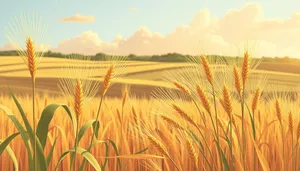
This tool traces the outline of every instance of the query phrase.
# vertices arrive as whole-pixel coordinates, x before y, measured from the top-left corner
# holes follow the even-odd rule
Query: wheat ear
[[[102,95],[103,97],[109,88],[111,84],[111,80],[113,76],[115,67],[115,65],[112,65],[108,70],[104,78],[103,85],[103,90]]]
[[[193,145],[190,139],[188,137],[186,140],[186,144],[188,152],[192,159],[197,169],[198,169],[198,156],[194,147],[193,146]]]
[[[31,38],[29,36],[26,41],[26,50],[27,62],[28,68],[32,78],[35,78],[37,66],[36,68],[36,60],[35,49],[34,44]]]
[[[242,77],[243,85],[245,85],[247,78],[248,80],[249,65],[249,54],[247,50],[244,54],[244,58],[242,68]]]
[[[275,107],[276,109],[276,113],[277,117],[281,124],[282,122],[282,114],[280,106],[278,99],[276,99],[276,103]]]
[[[77,121],[79,117],[82,113],[83,99],[83,93],[82,84],[80,80],[78,80],[77,79],[75,88],[74,93],[74,108],[77,119]]]
[[[252,103],[252,109],[253,115],[257,107],[259,98],[260,96],[260,90],[261,89],[257,88],[254,95]]]
[[[238,70],[236,66],[234,66],[233,72],[235,84],[235,87],[237,91],[239,94],[240,96],[242,91],[241,81],[239,75]]]
[[[167,116],[163,115],[161,115],[161,118],[166,121],[169,125],[182,130],[185,130],[183,126],[178,122],[177,122],[173,119]]]
[[[201,57],[202,64],[206,75],[207,79],[211,85],[213,85],[213,81],[214,81],[210,66],[209,65],[209,64],[205,56],[203,54]]]
[[[235,119],[233,117],[233,110],[231,101],[229,93],[227,86],[224,86],[223,91],[223,100],[220,100],[221,103],[228,115],[234,125],[235,125]]]
[[[211,114],[211,107],[208,99],[205,93],[200,86],[201,85],[197,85],[197,90],[198,96],[199,96],[203,106],[208,113]]]
[[[191,124],[197,127],[199,126],[196,124],[196,123],[189,114],[184,111],[178,106],[174,104],[172,105],[174,110],[177,111],[178,114],[182,116],[180,117],[182,117]]]
[[[187,87],[186,87],[180,83],[178,82],[174,82],[173,84],[182,92],[187,95],[191,95],[190,92]]]
[[[289,128],[292,135],[293,133],[293,129],[294,127],[292,114],[293,113],[289,112],[289,119],[288,117],[289,121]]]
[[[300,136],[300,121],[298,122],[297,131],[297,142],[299,140]]]

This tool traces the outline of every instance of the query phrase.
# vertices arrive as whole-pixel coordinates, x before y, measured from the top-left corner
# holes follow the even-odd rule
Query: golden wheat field
[[[267,64],[252,65],[247,52],[245,52],[244,59],[238,66],[220,63],[212,64],[203,56],[199,56],[196,63],[171,63],[120,61],[108,61],[96,62],[66,59],[58,59],[43,57],[36,69],[29,64],[27,68],[20,57],[1,57],[0,77],[1,83],[0,108],[1,142],[0,170],[29,170],[33,168],[51,170],[145,170],[178,170],[182,171],[195,170],[267,170],[299,170],[300,105],[299,90],[300,76],[298,72],[288,73],[278,67],[273,71],[262,68]],[[35,93],[32,92],[32,80],[35,76]],[[16,98],[9,93],[8,86]],[[35,133],[38,138],[32,138]]]

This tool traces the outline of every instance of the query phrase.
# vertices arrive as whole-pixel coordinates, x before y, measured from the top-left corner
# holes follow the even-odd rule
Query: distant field
[[[115,83],[108,93],[109,96],[119,96],[121,93],[121,87],[125,84],[131,85],[133,91],[132,93],[138,96],[148,96],[152,90],[154,90],[157,86],[164,87],[171,87],[162,80],[162,76],[166,71],[171,72],[187,72],[181,68],[193,65],[188,63],[175,63],[153,62],[126,61],[126,68],[124,69],[125,75],[121,78],[115,80]],[[2,83],[0,86],[0,92],[3,93],[7,92],[7,86],[9,86],[17,93],[23,93],[30,90],[30,82],[28,70],[20,57],[0,57],[1,61],[0,68],[0,82]],[[61,68],[64,66],[74,66],[78,67],[82,66],[83,62],[84,61],[53,58],[42,58],[41,62],[38,68],[37,77],[37,90],[41,93],[46,93],[57,94],[58,86],[57,88],[58,81],[58,77],[62,76]],[[300,65],[295,65],[280,63],[261,63],[258,67],[259,70],[253,71],[258,74],[268,71],[268,83],[294,87],[300,84]],[[87,62],[96,67],[95,68],[100,71],[95,72],[94,78],[95,80],[101,78],[105,73],[109,65],[104,62]]]

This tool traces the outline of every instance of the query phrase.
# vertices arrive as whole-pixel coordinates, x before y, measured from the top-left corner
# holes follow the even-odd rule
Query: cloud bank
[[[64,22],[73,22],[82,23],[93,22],[95,21],[95,17],[93,16],[86,16],[79,14],[75,14],[75,15],[68,17],[59,19],[59,21]]]
[[[154,32],[145,27],[138,28],[135,33],[129,37],[123,39],[122,35],[117,35],[115,39],[111,42],[106,42],[102,41],[98,34],[92,31],[86,31],[75,37],[61,41],[57,46],[52,48],[51,50],[64,53],[72,53],[95,54],[99,52],[118,54],[128,54],[133,53],[139,55],[145,55],[162,54],[175,52],[185,54],[196,54],[203,53],[208,54],[231,55],[239,55],[244,51],[244,47],[249,39],[248,47],[254,56],[281,56],[300,57],[300,13],[291,14],[289,18],[265,18],[263,9],[259,3],[248,3],[239,9],[231,9],[221,18],[212,16],[209,9],[204,9],[195,14],[193,19],[189,23],[179,26],[167,35],[163,35],[158,32]]]

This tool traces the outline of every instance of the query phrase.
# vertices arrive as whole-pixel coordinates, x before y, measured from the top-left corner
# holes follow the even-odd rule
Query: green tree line
[[[187,62],[190,60],[187,60],[187,55],[176,53],[166,53],[168,54],[156,55],[142,56],[140,55],[130,54],[127,56],[127,60],[136,61],[142,61],[163,62]],[[285,63],[300,64],[300,59],[287,57],[267,57],[263,56],[262,59],[263,62],[280,62]],[[234,56],[236,57],[230,56],[210,55],[206,56],[210,59],[208,60],[214,63],[219,61],[216,60],[232,61],[230,60],[237,61],[238,61],[242,59],[242,57]],[[45,58],[46,57],[61,58],[67,58],[67,57],[72,54],[65,54],[57,52],[48,51],[44,53]],[[92,59],[97,61],[106,60],[108,57],[108,55],[104,53],[97,53],[96,55],[88,56]],[[0,51],[0,56],[18,56],[18,53],[15,51]]]

